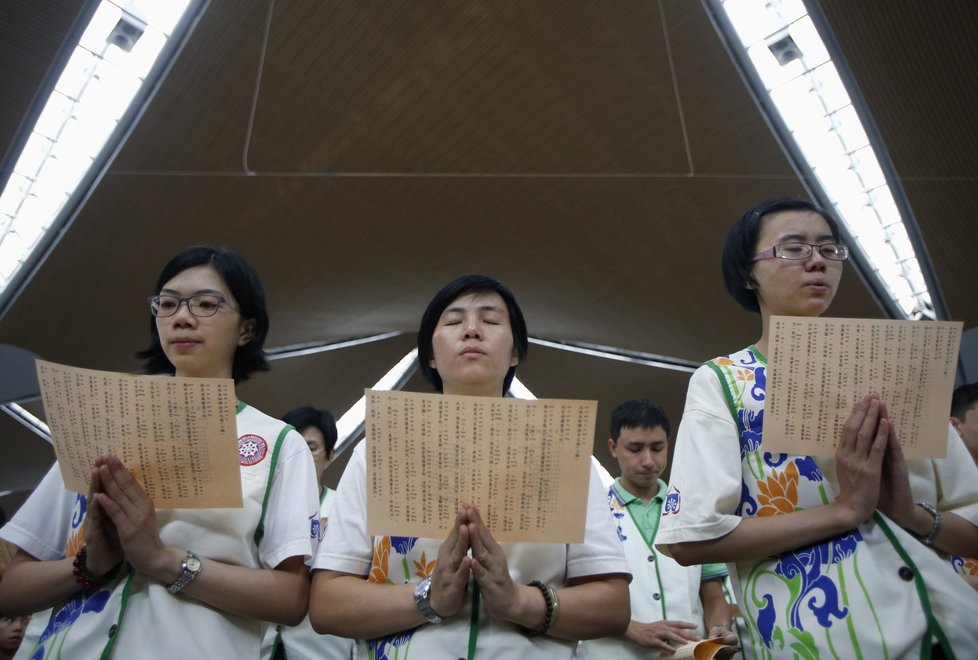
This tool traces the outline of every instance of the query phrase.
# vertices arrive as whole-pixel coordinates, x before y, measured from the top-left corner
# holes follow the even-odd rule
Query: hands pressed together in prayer
[[[84,524],[84,535],[87,548],[86,564],[91,573],[98,576],[105,575],[123,560],[128,561],[136,571],[166,579],[173,576],[167,574],[166,547],[160,539],[154,504],[145,490],[118,458],[112,455],[98,457],[92,472],[89,488],[87,515]]]
[[[440,547],[435,568],[431,578],[430,605],[441,617],[452,617],[462,608],[470,573],[479,586],[487,613],[494,618],[510,621],[528,627],[535,627],[542,622],[544,614],[544,602],[536,588],[517,584],[512,580],[504,551],[485,525],[476,506],[472,504],[462,504],[459,508],[452,530]],[[529,599],[540,600],[536,608]]]
[[[915,505],[910,486],[908,469],[899,440],[885,404],[877,394],[868,394],[856,403],[843,428],[842,438],[836,452],[837,477],[839,484],[839,493],[836,502],[850,512],[854,526],[867,520],[877,509],[899,525],[914,533],[925,533],[929,529],[928,514]]]

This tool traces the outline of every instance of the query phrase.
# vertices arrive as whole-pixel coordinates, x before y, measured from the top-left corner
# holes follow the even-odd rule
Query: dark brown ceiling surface
[[[22,346],[49,359],[90,368],[135,370],[131,354],[147,340],[146,298],[165,259],[193,242],[227,245],[246,255],[265,280],[272,320],[269,348],[403,330],[403,337],[356,348],[283,360],[241,387],[243,398],[274,415],[309,400],[341,413],[410,349],[421,312],[435,290],[459,273],[482,272],[497,276],[515,290],[534,336],[597,343],[698,361],[741,347],[759,336],[758,319],[729,301],[719,276],[719,252],[725,231],[742,211],[765,196],[804,193],[698,3],[682,1],[412,2],[367,3],[245,0],[214,0],[107,175],[39,272],[0,323],[0,342]],[[600,447],[611,407],[625,398],[648,397],[661,401],[677,422],[688,375],[534,347],[519,375],[538,396],[598,399]],[[945,197],[920,195],[936,186],[922,176],[905,181],[917,214],[961,215],[973,203],[954,179],[939,182]],[[879,318],[881,314],[851,268],[830,314]],[[952,262],[973,281],[976,269],[962,247],[975,232],[961,224],[952,253],[934,259]],[[942,275],[953,311],[973,304]],[[858,50],[856,59],[885,70],[889,55]],[[950,225],[920,220],[929,243]],[[920,137],[881,127],[888,142]],[[19,29],[40,32],[43,28],[25,20]],[[338,479],[342,463],[327,472],[332,484]],[[17,125],[10,108],[0,120]],[[416,376],[408,387],[427,391]],[[0,473],[0,491],[11,488]]]
[[[939,3],[899,2],[852,2],[845,0],[823,0],[822,6],[869,107],[901,179],[933,261],[953,319],[964,321],[965,328],[978,326],[978,296],[973,295],[978,261],[968,247],[976,244],[978,209],[978,129],[975,122],[978,94],[978,4],[969,0],[951,0]]]
[[[39,84],[56,56],[80,9],[86,4],[85,0],[47,0],[40,2],[19,0],[12,2],[4,2],[0,24],[0,41],[2,52],[0,59],[0,154],[6,154],[26,112],[37,92]]]

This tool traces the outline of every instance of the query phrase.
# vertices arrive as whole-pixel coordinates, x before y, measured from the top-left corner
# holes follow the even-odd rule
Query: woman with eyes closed
[[[339,485],[330,523],[314,565],[309,617],[317,631],[358,638],[362,656],[428,660],[432,658],[571,658],[579,639],[622,634],[629,622],[628,583],[630,577],[597,474],[591,469],[585,542],[581,544],[496,543],[474,504],[461,504],[453,526],[445,540],[366,535],[366,471],[362,443],[355,451]],[[522,313],[512,293],[498,281],[484,276],[463,276],[443,287],[427,306],[418,335],[418,361],[425,376],[441,393],[499,398],[509,389],[517,366],[527,355],[527,332]]]
[[[837,290],[848,254],[831,215],[807,202],[779,197],[761,204],[744,215],[727,236],[722,262],[726,288],[742,306],[761,315],[761,337],[752,347],[707,362],[692,377],[676,442],[675,459],[656,544],[684,565],[727,561],[748,634],[740,636],[745,657],[878,658],[971,657],[978,645],[975,592],[956,575],[942,556],[978,548],[978,471],[949,425],[947,459],[905,460],[885,402],[871,392],[856,402],[838,440],[834,459],[765,452],[763,428],[769,320],[772,315],[819,316],[827,310]]]
[[[288,426],[239,401],[236,413],[243,507],[239,509],[156,509],[150,497],[117,457],[109,455],[96,460],[87,495],[66,491],[56,465],[0,535],[20,548],[0,584],[0,611],[37,611],[54,605],[54,613],[31,658],[57,654],[77,658],[258,658],[265,620],[293,625],[302,620],[308,603],[308,559],[312,556],[311,521],[318,521],[317,484],[311,457],[302,437]],[[200,378],[232,378],[239,383],[267,365],[262,349],[269,326],[263,287],[256,273],[238,254],[222,249],[192,246],[167,262],[149,301],[151,346],[141,353],[149,372]]]

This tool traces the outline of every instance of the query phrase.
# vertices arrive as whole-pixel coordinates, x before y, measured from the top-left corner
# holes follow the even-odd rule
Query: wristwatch
[[[197,577],[202,568],[202,563],[199,557],[193,552],[188,550],[186,556],[181,564],[181,574],[175,582],[167,587],[169,593],[174,594],[178,592]]]
[[[430,591],[430,578],[425,578],[414,587],[413,594],[417,608],[429,623],[434,624],[440,624],[444,620],[431,607],[429,599]]]

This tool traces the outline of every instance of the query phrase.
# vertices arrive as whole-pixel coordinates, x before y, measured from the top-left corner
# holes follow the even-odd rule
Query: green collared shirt
[[[621,500],[625,505],[648,546],[652,549],[661,516],[661,507],[667,492],[667,485],[663,480],[658,480],[659,490],[647,505],[638,497],[630,493],[623,487],[619,478],[612,484]],[[703,564],[701,570],[702,580],[718,579],[726,577],[728,573],[726,565],[722,563],[718,564]]]

